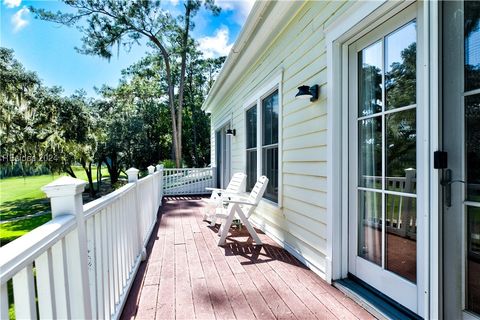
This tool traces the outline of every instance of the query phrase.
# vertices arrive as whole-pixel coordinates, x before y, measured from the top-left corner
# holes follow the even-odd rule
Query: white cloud
[[[226,26],[222,26],[215,32],[214,36],[209,36],[203,37],[198,40],[199,44],[199,48],[203,53],[206,58],[210,58],[222,56],[227,56],[234,43],[229,43],[229,30]]]
[[[235,13],[234,17],[236,22],[242,27],[251,10],[256,0],[218,0],[214,2],[219,6],[225,11],[234,11]]]
[[[29,21],[25,19],[25,16],[28,15],[29,11],[28,7],[23,7],[23,8],[19,10],[12,16],[11,21],[13,27],[13,31],[16,32],[20,31],[22,29],[28,25]]]
[[[3,2],[6,7],[11,8],[19,7],[21,3],[22,0],[4,0]]]
[[[168,0],[169,3],[173,6],[177,6],[179,4],[179,0]]]

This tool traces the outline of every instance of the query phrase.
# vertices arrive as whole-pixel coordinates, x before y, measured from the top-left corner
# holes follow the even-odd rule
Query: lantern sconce
[[[234,129],[227,129],[226,131],[226,135],[229,136],[235,136],[236,134],[236,130]]]
[[[310,99],[311,102],[318,100],[319,92],[319,88],[318,84],[316,84],[312,86],[303,85],[299,87],[298,88],[298,92],[295,96],[296,98],[303,99]]]

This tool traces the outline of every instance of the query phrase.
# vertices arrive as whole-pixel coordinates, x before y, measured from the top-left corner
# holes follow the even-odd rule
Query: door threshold
[[[349,274],[347,278],[333,282],[333,286],[334,286],[363,307],[378,319],[392,319],[399,320],[424,319],[383,294],[363,281],[354,276]]]

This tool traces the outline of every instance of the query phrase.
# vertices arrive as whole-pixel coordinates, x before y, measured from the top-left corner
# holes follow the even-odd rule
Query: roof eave
[[[209,92],[207,97],[201,109],[207,113],[211,112],[214,106],[214,102],[219,93],[223,92],[227,78],[232,81],[237,79],[242,75],[244,70],[250,67],[251,63],[243,63],[239,66],[236,65],[242,57],[244,57],[248,49],[251,60],[255,60],[263,51],[266,41],[258,39],[258,27],[264,22],[268,21],[268,25],[272,27],[271,31],[268,36],[274,37],[284,28],[277,28],[273,27],[277,25],[284,20],[286,14],[296,12],[302,5],[301,1],[282,2],[272,1],[256,1],[240,34],[230,52],[218,76]],[[271,14],[273,9],[280,4],[289,6],[283,10],[283,15]],[[265,38],[265,34],[262,36]]]

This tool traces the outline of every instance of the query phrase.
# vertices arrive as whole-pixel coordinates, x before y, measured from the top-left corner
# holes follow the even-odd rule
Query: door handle
[[[465,181],[461,180],[452,180],[452,170],[450,169],[446,169],[444,174],[444,178],[441,180],[441,184],[444,188],[445,196],[445,204],[447,207],[451,207],[452,203],[451,202],[451,185],[456,182],[461,183],[465,183]]]

